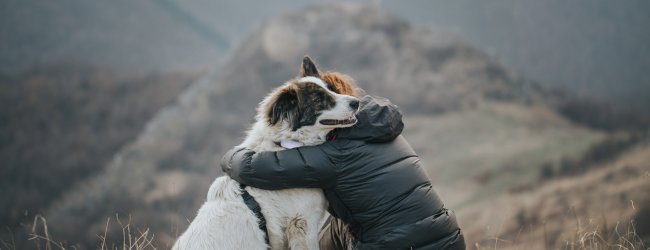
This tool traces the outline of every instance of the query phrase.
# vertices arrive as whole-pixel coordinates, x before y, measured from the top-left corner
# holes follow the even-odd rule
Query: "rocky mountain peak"
[[[253,88],[260,90],[255,93],[259,96],[296,74],[296,66],[302,56],[309,53],[323,68],[340,71],[351,75],[368,93],[387,96],[404,108],[417,112],[440,112],[461,107],[485,98],[524,101],[539,99],[539,93],[532,90],[500,65],[450,34],[437,34],[425,29],[412,26],[407,21],[386,12],[374,5],[341,5],[317,6],[273,18],[264,23],[234,54],[232,60],[224,67],[223,82],[230,83],[241,91],[249,91]]]

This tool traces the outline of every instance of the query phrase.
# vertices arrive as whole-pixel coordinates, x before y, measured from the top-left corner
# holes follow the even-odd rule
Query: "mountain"
[[[0,225],[7,229],[0,233],[0,239],[5,240],[9,238],[7,234],[32,220],[35,215],[41,213],[71,187],[101,171],[110,161],[114,153],[137,136],[147,122],[160,109],[174,102],[177,95],[198,78],[201,72],[181,72],[120,74],[87,66],[59,64],[33,68],[17,74],[0,74],[0,157],[3,163],[0,169],[0,192],[4,198],[0,203]]]
[[[476,46],[490,55],[495,57],[511,70],[539,82],[545,86],[560,86],[581,94],[595,96],[625,108],[647,113],[650,99],[650,82],[646,76],[646,70],[650,64],[649,48],[650,40],[644,24],[650,23],[650,3],[642,0],[620,2],[604,1],[564,1],[558,0],[540,1],[530,0],[510,1],[506,0],[486,1],[454,0],[452,1],[411,1],[407,3],[391,1],[382,2],[386,8],[420,25],[426,24],[433,29],[456,32],[466,42]]]
[[[322,69],[336,70],[351,75],[366,92],[387,97],[400,106],[405,115],[405,136],[421,156],[436,187],[450,208],[457,209],[460,215],[491,198],[500,197],[507,191],[538,179],[542,168],[547,164],[554,166],[563,159],[578,159],[611,136],[612,132],[591,128],[588,122],[580,122],[560,111],[576,105],[567,105],[568,94],[543,88],[536,84],[517,77],[485,54],[447,34],[438,34],[417,27],[372,5],[352,5],[341,4],[308,8],[269,19],[241,44],[222,67],[205,76],[183,92],[175,103],[163,109],[152,118],[141,133],[117,153],[103,171],[87,179],[50,206],[45,214],[52,237],[86,248],[96,247],[97,237],[105,232],[109,241],[122,241],[122,227],[108,226],[107,218],[130,218],[129,224],[140,229],[148,228],[155,234],[154,245],[168,248],[187,225],[204,199],[208,186],[220,173],[218,162],[225,151],[240,143],[247,125],[251,123],[257,103],[272,89],[297,74],[300,58],[307,53],[319,63]],[[471,217],[461,217],[460,222],[470,233],[485,225],[473,225]],[[473,232],[467,242],[479,242],[483,237]]]

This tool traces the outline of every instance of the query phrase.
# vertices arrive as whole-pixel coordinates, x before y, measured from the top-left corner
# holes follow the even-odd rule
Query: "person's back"
[[[418,157],[403,137],[399,136],[395,140],[384,143],[367,143],[363,141],[342,139],[331,143],[333,150],[325,150],[335,164],[339,162],[347,164],[339,164],[339,177],[333,187],[324,189],[325,194],[331,205],[331,210],[349,226],[358,242],[357,247],[361,249],[395,249],[406,246],[420,247],[432,242],[451,243],[463,240],[458,227],[450,234],[448,224],[456,224],[455,218],[451,217],[438,197],[421,165]]]
[[[400,111],[386,100],[367,96],[362,99],[362,105],[358,115],[359,123],[351,128],[342,129],[337,132],[337,139],[317,146],[296,148],[277,152],[255,152],[244,150],[232,150],[223,157],[222,168],[236,180],[244,184],[264,189],[297,188],[301,187],[322,188],[330,205],[330,212],[346,224],[353,237],[352,247],[356,249],[465,249],[464,239],[457,222],[452,213],[446,209],[434,190],[420,163],[419,158],[403,137],[399,136],[403,127]],[[348,235],[339,235],[333,237],[348,237]]]

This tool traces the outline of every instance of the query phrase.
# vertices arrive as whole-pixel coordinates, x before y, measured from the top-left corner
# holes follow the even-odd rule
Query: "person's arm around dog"
[[[336,164],[331,161],[321,147],[327,147],[327,145],[302,147],[274,152],[256,152],[246,149],[232,149],[223,157],[221,162],[222,170],[238,182],[247,185],[263,189],[273,190],[300,187],[305,188],[327,188],[334,184],[337,175]],[[309,157],[303,157],[303,155],[309,155]]]

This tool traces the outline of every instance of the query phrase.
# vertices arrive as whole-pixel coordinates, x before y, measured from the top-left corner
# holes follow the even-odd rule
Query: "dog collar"
[[[329,133],[328,133],[327,137],[327,141],[335,141],[337,139],[337,135],[336,130],[337,129],[333,130]]]

